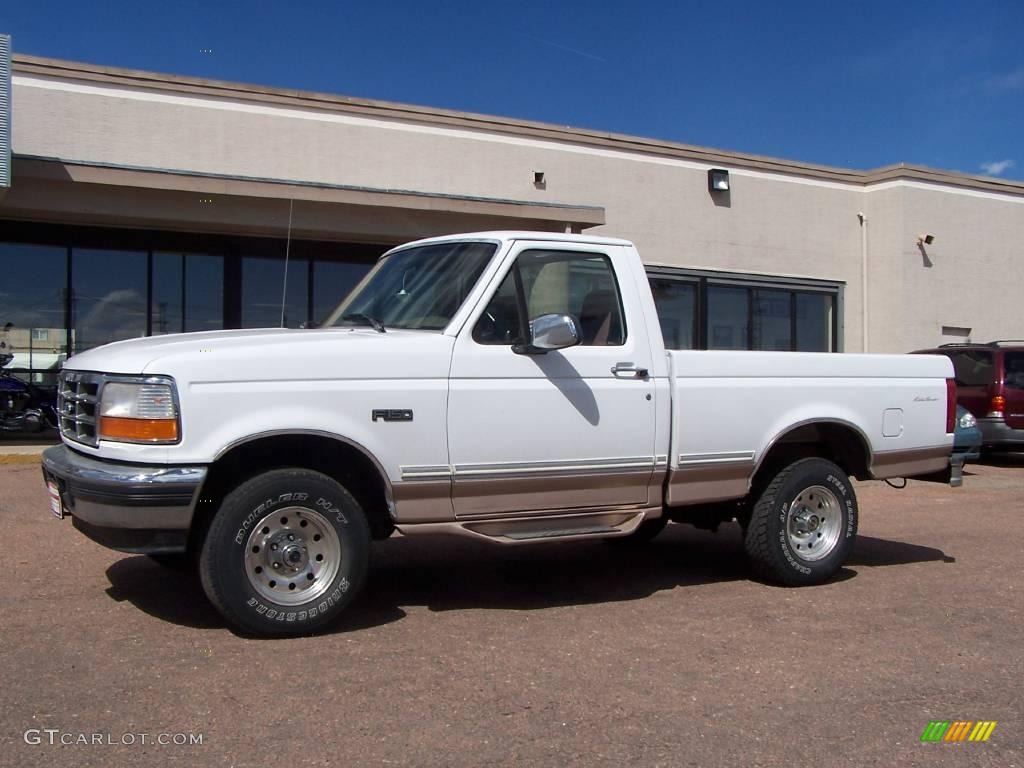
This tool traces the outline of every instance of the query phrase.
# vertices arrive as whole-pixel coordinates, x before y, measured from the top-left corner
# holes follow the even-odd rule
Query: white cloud
[[[985,84],[989,90],[996,92],[1015,91],[1024,89],[1024,67],[1011,72],[995,75],[988,78],[985,82]]]
[[[981,163],[980,168],[988,175],[997,177],[1016,164],[1012,159],[1005,159],[1003,160]]]

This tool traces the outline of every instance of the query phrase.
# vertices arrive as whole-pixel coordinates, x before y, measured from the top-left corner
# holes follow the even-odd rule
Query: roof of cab
[[[417,245],[464,241],[496,241],[503,242],[517,240],[559,242],[598,245],[632,246],[632,242],[624,239],[604,237],[584,234],[572,234],[535,231],[486,231],[482,232],[463,233],[427,238],[403,244],[391,250]]]

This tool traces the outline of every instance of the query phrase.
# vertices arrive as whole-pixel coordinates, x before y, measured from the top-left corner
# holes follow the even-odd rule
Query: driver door
[[[651,354],[645,331],[638,320],[634,329],[626,319],[624,293],[635,307],[638,301],[621,247],[571,243],[519,242],[512,248],[491,293],[460,332],[453,355],[448,412],[450,462],[453,468],[453,504],[457,517],[646,505],[654,463],[654,409],[652,381],[637,372],[651,368]],[[542,354],[523,353],[528,319],[551,313],[572,315],[583,339],[579,345]]]

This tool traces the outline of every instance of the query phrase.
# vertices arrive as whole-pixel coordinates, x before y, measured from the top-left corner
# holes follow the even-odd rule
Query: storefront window
[[[159,252],[153,254],[153,296],[151,310],[151,334],[156,335],[182,332],[215,330],[223,328],[223,258],[215,255]]]
[[[147,282],[147,253],[141,252],[74,248],[72,252],[72,345],[76,353],[114,341],[144,336],[146,332]]]
[[[36,382],[51,383],[55,372],[66,358],[67,330],[65,324],[65,306],[67,249],[62,247],[9,243],[0,243],[0,322],[0,334],[7,323],[12,324],[4,335],[9,354],[13,354],[6,367],[25,372]]]
[[[730,349],[739,350],[748,349],[748,320],[749,304],[748,289],[710,285],[707,289],[708,343],[708,349]]]
[[[811,293],[797,293],[796,298],[796,351],[833,352],[833,296],[827,294]]]
[[[791,351],[791,291],[783,291],[756,289],[754,293],[753,311],[753,349],[772,351]]]
[[[666,347],[670,349],[713,349],[826,352],[835,351],[838,337],[837,316],[842,284],[801,278],[790,279],[651,266],[648,277],[652,290]]]
[[[244,257],[242,261],[242,307],[241,328],[297,327],[308,321],[308,262],[304,259],[290,258],[287,269],[287,284],[283,317],[282,312],[282,294],[285,283],[285,260],[256,257]]]
[[[9,358],[6,368],[36,381],[52,383],[61,365],[70,355],[115,341],[152,335],[246,327],[279,327],[282,323],[282,291],[285,276],[284,241],[192,233],[128,231],[21,222],[2,222],[0,238],[0,330],[4,345],[0,355]],[[325,317],[366,274],[385,247],[363,244],[296,241],[291,244],[283,324],[290,328]]]
[[[652,278],[650,282],[653,293],[663,337],[666,348],[678,350],[697,348],[696,339],[696,306],[697,284],[669,279]]]

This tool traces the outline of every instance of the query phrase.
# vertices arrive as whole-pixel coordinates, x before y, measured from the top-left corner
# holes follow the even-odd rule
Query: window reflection
[[[241,328],[296,327],[308,321],[308,260],[292,257],[287,264],[287,291],[282,319],[282,294],[285,283],[285,259],[253,257],[244,257],[242,261],[242,307]]]
[[[679,350],[696,348],[695,339],[695,315],[697,285],[672,279],[662,279],[652,278],[650,282],[666,348]]]
[[[0,286],[0,330],[8,323],[12,325],[4,335],[4,342],[12,356],[7,368],[29,372],[35,382],[52,383],[53,374],[67,357],[65,317],[66,269],[67,252],[65,247],[9,243],[0,243],[0,272],[3,276]]]
[[[708,316],[708,348],[713,349],[730,349],[739,350],[748,349],[748,312],[749,308],[748,289],[717,286],[709,286],[707,290]]]
[[[742,285],[743,277],[738,275],[727,284],[698,276],[674,275],[657,272],[649,275],[650,282],[666,347],[670,349],[715,349],[825,352],[835,351],[836,313],[837,294],[786,287],[772,287],[761,285]]]
[[[753,349],[772,351],[791,351],[791,291],[756,289],[754,293],[753,314]]]
[[[796,351],[804,351],[833,352],[833,297],[827,294],[805,293],[798,293],[796,297]]]
[[[147,253],[141,252],[74,248],[72,252],[72,308],[73,348],[76,353],[114,341],[144,336],[146,332],[147,282]]]
[[[151,331],[153,335],[193,331],[217,330],[223,328],[223,257],[210,255],[158,252],[153,254],[153,301],[151,309]]]
[[[281,323],[281,294],[285,273],[283,241],[161,232],[146,233],[13,222],[0,238],[0,330],[11,323],[4,335],[4,349],[15,349],[7,367],[38,381],[49,381],[68,356],[114,341],[151,335],[245,327],[278,327]],[[325,317],[367,273],[383,247],[358,244],[294,241],[291,248],[284,322],[290,327]]]

